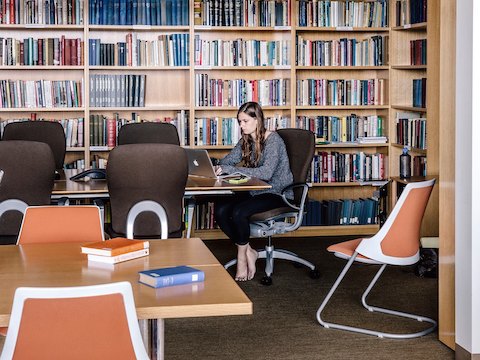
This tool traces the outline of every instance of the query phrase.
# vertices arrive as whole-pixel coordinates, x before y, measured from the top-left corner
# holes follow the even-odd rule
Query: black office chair
[[[132,207],[139,202],[149,200],[159,203],[165,210],[168,218],[168,237],[181,237],[183,229],[183,198],[188,175],[188,165],[186,153],[180,146],[168,144],[153,144],[133,144],[117,146],[110,152],[107,170],[107,180],[110,197],[112,222],[108,231],[111,237],[126,237],[127,231],[126,227],[128,214]],[[136,238],[158,238],[162,236],[159,218],[152,212],[142,212],[136,217],[134,232]]]
[[[31,141],[0,141],[0,170],[4,171],[0,185],[0,208],[4,216],[0,216],[0,244],[15,244],[17,239],[22,219],[22,213],[24,208],[18,205],[22,203],[29,205],[49,205],[54,182],[55,165],[52,152],[49,146],[44,143]],[[12,203],[12,199],[17,200]]]
[[[177,129],[173,124],[158,122],[144,122],[140,123],[132,123],[122,126],[119,131],[118,138],[118,145],[145,143],[158,143],[180,145]]]
[[[284,189],[282,193],[293,190],[294,194],[294,200],[290,201],[284,196],[285,206],[251,216],[250,233],[251,237],[264,237],[268,238],[268,243],[265,247],[265,250],[258,250],[259,258],[266,259],[265,271],[266,275],[262,280],[263,285],[271,285],[272,281],[271,276],[273,272],[274,260],[275,258],[288,260],[300,264],[304,265],[311,269],[310,274],[311,278],[319,278],[319,273],[314,264],[298,256],[294,253],[283,249],[275,249],[272,243],[272,236],[288,232],[295,231],[301,225],[304,213],[304,209],[308,191],[308,186],[306,183],[307,174],[313,158],[315,147],[315,138],[313,133],[307,130],[297,129],[289,128],[291,129],[281,129],[277,131],[285,143],[291,169],[294,179],[294,183]],[[236,260],[232,260],[225,265],[225,269],[237,263]]]
[[[53,154],[55,163],[55,169],[59,170],[63,168],[66,151],[66,140],[64,130],[60,123],[51,121],[22,121],[7,124],[5,127],[2,140],[17,140],[36,141],[45,143],[49,145]]]

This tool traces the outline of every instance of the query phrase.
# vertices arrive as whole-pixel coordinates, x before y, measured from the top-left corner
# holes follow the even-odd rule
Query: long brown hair
[[[250,135],[242,134],[242,161],[245,167],[254,168],[252,167],[257,167],[260,161],[262,152],[265,146],[265,137],[266,129],[265,127],[263,110],[259,104],[255,102],[247,102],[240,107],[237,113],[237,119],[239,122],[239,115],[243,113],[257,120],[256,135],[254,140]],[[253,160],[252,158],[253,144],[255,143],[255,155]]]

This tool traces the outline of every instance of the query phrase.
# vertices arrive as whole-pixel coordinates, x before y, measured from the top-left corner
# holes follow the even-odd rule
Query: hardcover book
[[[110,240],[91,243],[87,243],[81,247],[82,253],[102,256],[111,257],[140,250],[149,248],[149,242],[146,240],[134,240],[123,238],[115,238]]]
[[[114,256],[107,256],[88,254],[87,256],[89,261],[99,262],[111,264],[115,264],[126,261],[131,260],[149,255],[149,248],[145,248],[143,249],[129,252]]]
[[[139,272],[139,282],[152,287],[156,288],[200,282],[204,281],[205,275],[203,271],[187,266],[178,266],[172,267],[147,270]]]

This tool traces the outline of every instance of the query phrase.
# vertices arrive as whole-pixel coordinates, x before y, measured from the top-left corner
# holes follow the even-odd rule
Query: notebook
[[[215,170],[208,154],[207,150],[203,149],[199,149],[185,148],[186,154],[187,152],[189,171],[189,176],[197,176],[216,179],[230,181],[228,180],[243,179],[247,180],[251,178],[239,172],[235,172],[235,173],[217,176],[215,173]]]

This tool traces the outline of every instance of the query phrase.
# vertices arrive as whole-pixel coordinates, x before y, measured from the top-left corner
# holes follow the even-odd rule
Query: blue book
[[[162,268],[142,271],[139,272],[139,282],[152,287],[156,288],[200,282],[204,281],[205,275],[203,271],[187,266],[179,266],[175,267]]]
[[[127,25],[127,0],[120,0],[119,9],[119,17],[120,25]]]

